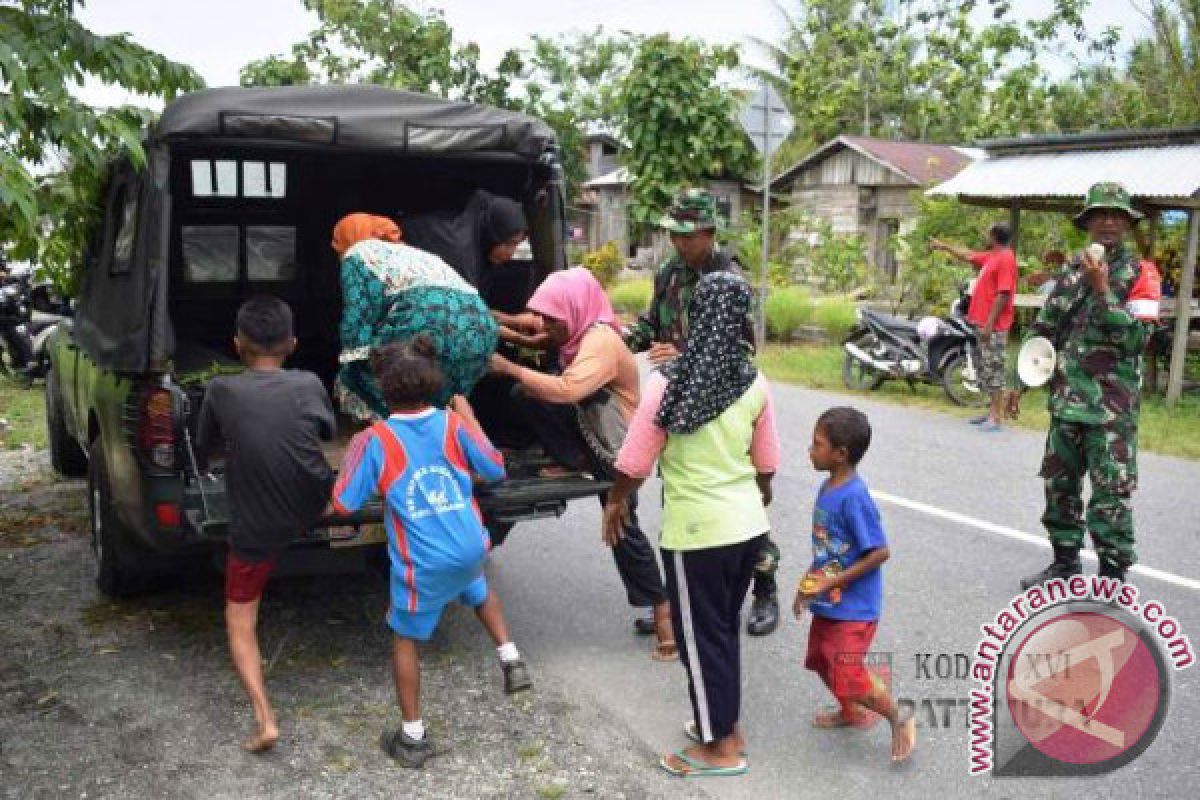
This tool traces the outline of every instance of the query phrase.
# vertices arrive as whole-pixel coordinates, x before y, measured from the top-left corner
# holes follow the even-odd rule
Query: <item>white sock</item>
[[[520,659],[520,654],[515,644],[510,641],[498,646],[496,650],[499,658],[502,663],[508,663],[516,661]]]
[[[425,736],[425,728],[422,718],[414,721],[402,720],[402,729],[405,735],[414,740],[421,741]]]

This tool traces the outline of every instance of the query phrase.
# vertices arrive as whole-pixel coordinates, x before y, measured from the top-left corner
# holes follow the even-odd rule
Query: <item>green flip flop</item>
[[[738,766],[726,767],[716,766],[688,756],[684,751],[680,750],[670,755],[686,765],[686,769],[680,769],[672,765],[668,760],[669,756],[663,756],[659,761],[659,765],[663,770],[676,777],[728,777],[744,775],[748,772],[748,765],[744,757]]]

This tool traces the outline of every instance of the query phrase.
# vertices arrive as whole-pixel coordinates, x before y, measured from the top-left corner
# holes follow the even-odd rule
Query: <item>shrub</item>
[[[610,241],[596,250],[585,253],[582,258],[582,265],[591,271],[598,281],[605,287],[612,285],[616,280],[620,271],[625,264],[616,242]]]
[[[800,326],[808,323],[812,317],[814,306],[809,293],[801,287],[791,287],[772,291],[765,302],[766,325],[768,336],[775,339],[787,339]]]
[[[653,291],[653,281],[649,279],[639,279],[619,283],[608,290],[609,297],[616,311],[625,314],[638,314],[646,310],[649,305]]]
[[[833,339],[837,340],[842,338],[857,324],[856,307],[849,299],[840,297],[830,297],[824,299],[816,305],[814,312],[815,324],[822,328]]]

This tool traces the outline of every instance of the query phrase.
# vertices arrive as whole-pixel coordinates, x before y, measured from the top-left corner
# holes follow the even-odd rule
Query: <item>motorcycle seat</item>
[[[904,318],[882,313],[870,311],[863,312],[870,315],[877,323],[890,330],[899,334],[906,335],[917,336],[917,322]]]

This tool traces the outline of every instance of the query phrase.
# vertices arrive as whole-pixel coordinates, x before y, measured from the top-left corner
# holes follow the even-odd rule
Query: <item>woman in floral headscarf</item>
[[[745,744],[739,725],[741,695],[739,617],[769,525],[765,508],[771,500],[771,480],[778,466],[780,450],[768,387],[744,347],[745,318],[751,307],[752,289],[739,275],[717,271],[701,278],[689,308],[689,329],[682,355],[649,380],[616,462],[616,479],[604,512],[605,539],[611,541],[621,538],[625,511],[622,504],[651,475],[657,459],[665,488],[660,544],[674,629],[687,672],[694,717],[684,730],[694,746],[662,756],[661,767],[678,776],[740,775],[746,771]]]
[[[445,405],[456,395],[467,395],[486,371],[497,341],[497,326],[478,292],[438,256],[402,243],[400,228],[389,218],[354,212],[338,222],[333,231],[332,245],[340,260],[343,309],[340,330],[342,352],[335,393],[342,409],[363,420],[387,417],[387,408],[369,363],[370,349],[392,342],[410,340],[423,332],[433,341],[447,382],[436,403]]]
[[[580,404],[597,401],[601,395],[615,406],[619,416],[627,421],[638,404],[639,372],[635,361],[620,335],[614,311],[601,285],[587,268],[576,267],[549,275],[526,304],[530,312],[540,317],[550,344],[558,350],[561,374],[549,375],[517,365],[498,355],[492,357],[493,372],[517,381],[513,406],[541,441],[548,455],[561,465],[606,477],[611,468],[587,441],[577,409]],[[657,635],[657,644],[651,655],[656,660],[673,660],[678,655],[670,624],[670,613],[655,552],[638,524],[636,495],[628,495],[622,504],[627,512],[621,540],[612,543],[613,556],[631,607],[653,609],[652,616],[634,621],[638,632]]]

